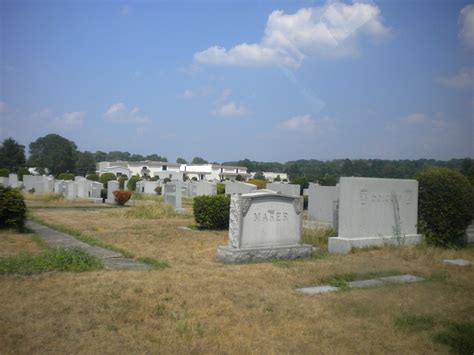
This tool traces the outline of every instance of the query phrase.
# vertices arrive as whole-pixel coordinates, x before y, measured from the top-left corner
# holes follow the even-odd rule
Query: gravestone
[[[182,197],[182,189],[181,182],[176,181],[178,182],[169,182],[165,184],[164,184],[163,188],[164,202],[174,207],[176,211],[181,211],[182,209],[182,205],[181,201]]]
[[[24,175],[23,178],[23,182],[25,190],[28,191],[34,188],[36,180],[37,180],[38,176],[30,175]]]
[[[155,189],[159,186],[159,182],[157,181],[145,181],[144,184],[144,193],[156,195],[156,193]]]
[[[267,183],[266,185],[266,189],[273,191],[278,192],[282,194],[293,196],[300,196],[300,185],[294,184],[274,183]]]
[[[10,173],[8,179],[9,180],[8,185],[13,188],[15,188],[19,187],[18,184],[18,175],[16,174]]]
[[[67,191],[66,195],[67,199],[76,199],[77,197],[77,183],[74,181],[67,181]]]
[[[84,178],[80,178],[76,177],[75,181],[77,185],[77,194],[78,198],[90,198],[91,191],[92,187],[92,181],[88,180]]]
[[[339,186],[321,186],[318,184],[310,184],[308,190],[308,219],[321,225],[337,229],[338,218]]]
[[[339,191],[338,236],[329,238],[328,245],[329,252],[343,254],[347,253],[353,248],[378,247],[388,244],[412,244],[419,243],[422,238],[417,232],[418,184],[417,180],[365,178],[351,178],[340,178]]]
[[[197,196],[210,195],[216,195],[217,193],[217,184],[215,183],[203,180],[196,183],[196,191],[195,195]]]
[[[115,180],[111,180],[107,182],[107,198],[106,202],[111,204],[115,203],[115,198],[113,194],[113,191],[119,190],[119,182]]]
[[[194,182],[190,182],[189,193],[189,197],[195,197],[197,194],[197,184],[199,183]]]
[[[67,186],[68,182],[64,180],[55,180],[54,183],[54,192],[57,193],[63,194],[66,198],[67,196]]]
[[[101,191],[103,187],[103,184],[99,182],[93,181],[91,181],[91,187],[90,194],[90,198],[99,199],[101,198]]]
[[[54,192],[54,178],[53,178],[46,176],[39,176],[37,177],[36,177],[34,185],[35,193],[50,193]]]
[[[247,183],[244,183],[236,181],[226,181],[224,182],[225,186],[225,193],[226,195],[251,193],[257,189],[255,185]]]
[[[0,185],[5,186],[3,187],[8,187],[9,185],[9,178],[7,177],[0,177]]]
[[[220,246],[217,251],[217,259],[224,263],[242,263],[274,259],[293,259],[303,257],[309,257],[312,253],[312,246],[301,243],[303,199],[299,197],[277,194],[273,192],[257,192],[246,194],[235,194],[231,196],[229,227],[229,246]]]

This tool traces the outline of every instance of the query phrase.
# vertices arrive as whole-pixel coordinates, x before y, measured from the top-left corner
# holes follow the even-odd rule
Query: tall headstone
[[[352,248],[378,247],[387,244],[412,244],[419,243],[422,238],[417,232],[418,184],[417,180],[365,178],[340,178],[339,191],[338,237],[329,238],[328,247],[329,253],[347,254]]]
[[[9,185],[9,178],[7,177],[0,177],[0,185],[5,186],[3,187],[8,187]]]
[[[292,259],[311,256],[312,246],[301,243],[303,201],[301,197],[288,196],[267,191],[244,194],[235,194],[231,196],[231,200],[229,224],[229,241],[228,246],[220,246],[217,251],[217,260],[226,263],[242,263],[274,259]]]
[[[67,199],[76,199],[77,197],[77,183],[74,181],[68,181],[67,184],[67,193],[66,195]]]
[[[337,229],[338,217],[339,191],[339,186],[321,186],[318,184],[310,184],[308,190],[308,219],[321,225]]]
[[[293,196],[300,196],[300,185],[295,184],[275,183],[267,183],[266,185],[266,189],[281,193],[282,194]]]
[[[91,184],[91,189],[90,198],[99,199],[101,198],[101,191],[103,187],[103,184],[99,182],[95,181],[92,181]]]
[[[224,182],[225,186],[225,193],[226,195],[251,193],[252,192],[257,190],[256,186],[252,184],[235,181],[226,181]]]
[[[38,177],[39,176],[29,175],[24,175],[23,177],[23,181],[24,187],[26,191],[29,191],[35,187],[35,183]]]
[[[113,194],[113,191],[119,190],[119,182],[115,180],[112,180],[107,182],[107,198],[106,202],[109,203],[115,203],[115,198]]]
[[[68,182],[64,180],[55,180],[54,183],[54,192],[57,193],[63,194],[66,198],[67,196],[67,188]]]
[[[217,193],[217,184],[213,182],[210,182],[203,180],[201,181],[200,181],[195,184],[196,188],[196,192],[195,195],[197,196],[210,195],[216,195]]]
[[[92,181],[82,178],[78,179],[78,177],[76,177],[75,181],[77,185],[77,192],[78,198],[82,198],[86,199],[91,197],[90,195],[92,187]]]
[[[174,207],[176,211],[181,211],[182,209],[182,189],[181,182],[176,181],[178,182],[169,182],[165,184],[164,184],[163,188],[164,202]]]
[[[11,173],[8,178],[9,180],[9,186],[13,188],[17,188],[18,186],[18,175],[16,174]]]

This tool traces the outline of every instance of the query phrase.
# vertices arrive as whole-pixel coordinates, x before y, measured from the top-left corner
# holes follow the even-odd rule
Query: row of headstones
[[[17,174],[10,174],[8,178],[0,178],[0,184],[6,186],[17,188],[22,188],[26,191],[30,191],[36,193],[58,193],[62,194],[69,199],[83,198],[100,199],[101,195],[102,183],[88,180],[83,177],[77,176],[74,181],[68,180],[56,180],[51,176],[23,175],[23,181],[19,181]]]
[[[388,244],[398,245],[419,243],[422,238],[417,232],[418,182],[414,180],[363,178],[341,178],[338,186],[329,188],[311,184],[309,191],[310,213],[314,213],[315,218],[334,226],[337,219],[338,236],[329,238],[328,249],[330,253],[346,254],[353,248],[379,247]],[[267,189],[244,194],[234,194],[231,198],[229,225],[229,245],[217,248],[217,259],[226,263],[237,263],[271,259],[275,258],[292,259],[311,255],[313,247],[301,243],[303,197],[281,194]],[[322,201],[326,201],[325,206]]]

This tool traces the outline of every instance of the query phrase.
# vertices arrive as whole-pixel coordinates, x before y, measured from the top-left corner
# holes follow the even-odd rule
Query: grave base
[[[350,252],[353,248],[357,249],[375,247],[383,247],[388,244],[393,245],[402,245],[417,244],[422,241],[422,236],[419,234],[414,234],[410,235],[406,235],[403,237],[399,238],[391,236],[385,237],[366,237],[354,238],[334,237],[328,238],[328,249],[329,253],[334,254],[346,254]]]
[[[273,247],[250,248],[242,249],[225,246],[218,247],[217,252],[217,260],[223,263],[230,264],[251,263],[249,262],[265,261],[273,259],[294,259],[308,257],[312,256],[312,245],[302,244],[300,245],[296,245]]]

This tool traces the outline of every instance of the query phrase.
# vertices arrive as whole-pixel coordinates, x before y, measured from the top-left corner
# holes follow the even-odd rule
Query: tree
[[[200,157],[194,157],[192,161],[192,164],[209,164],[207,163],[209,162],[204,159]]]
[[[260,180],[264,180],[266,179],[264,174],[262,173],[264,172],[259,171],[255,173],[253,177],[253,179]]]
[[[91,173],[95,173],[96,169],[96,166],[94,156],[91,152],[85,151],[87,152],[80,153],[78,158],[76,162],[76,174],[82,176],[86,176],[86,175]]]
[[[156,154],[150,154],[152,155],[147,155],[145,158],[145,160],[155,161],[168,162],[167,158]]]
[[[181,158],[177,158],[176,161],[176,163],[183,164],[187,164],[187,161],[185,159]]]
[[[28,165],[35,167],[41,172],[48,168],[49,173],[56,175],[63,172],[74,171],[77,154],[77,148],[75,143],[57,134],[50,134],[39,138],[34,142],[30,143],[29,147],[30,155]]]
[[[17,171],[21,167],[25,166],[25,159],[24,146],[19,144],[12,138],[5,139],[0,147],[0,167],[9,169],[11,171]]]
[[[108,157],[107,153],[102,151],[96,151],[94,154],[94,158],[96,163],[107,161]]]
[[[243,181],[244,180],[242,176],[243,175],[238,174],[236,177],[236,181]]]
[[[281,179],[280,175],[278,175],[274,178],[274,182],[280,182],[281,180]]]

